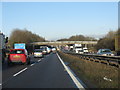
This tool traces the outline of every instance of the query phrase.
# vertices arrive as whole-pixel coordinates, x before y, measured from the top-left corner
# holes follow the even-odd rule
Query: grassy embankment
[[[61,56],[60,57],[65,61],[63,62],[67,62],[69,63],[68,65],[76,74],[88,87],[89,88],[118,88],[119,85],[120,87],[120,84],[118,84],[118,68],[111,66],[109,66],[107,65],[94,62],[85,60],[82,60],[78,57],[71,55],[60,52],[57,53]],[[107,79],[109,80],[106,80]]]

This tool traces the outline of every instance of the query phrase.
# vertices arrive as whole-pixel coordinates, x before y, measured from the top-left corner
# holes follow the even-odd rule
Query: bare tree
[[[107,35],[104,37],[98,40],[98,42],[96,46],[97,51],[99,49],[107,48],[113,50],[115,50],[115,37],[116,31],[109,31]]]
[[[25,29],[26,30],[14,29],[11,34],[9,38],[9,43],[11,46],[15,43],[27,43],[25,44],[35,42],[40,41],[38,42],[45,41],[45,39],[36,34],[33,33]]]

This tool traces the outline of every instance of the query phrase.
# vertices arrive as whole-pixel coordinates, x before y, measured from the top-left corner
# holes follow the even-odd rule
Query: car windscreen
[[[12,54],[24,54],[24,51],[22,50],[13,50],[9,53]]]
[[[79,50],[79,52],[83,52],[83,50]]]
[[[42,50],[34,50],[34,52],[42,52]]]
[[[80,47],[74,47],[77,48],[82,48]]]
[[[103,52],[111,52],[111,50],[107,49],[103,50],[101,51]]]

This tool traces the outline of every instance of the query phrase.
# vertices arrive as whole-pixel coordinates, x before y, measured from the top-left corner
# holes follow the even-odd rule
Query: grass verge
[[[107,65],[94,62],[85,60],[82,60],[78,57],[68,54],[62,53],[64,52],[58,52],[58,53],[63,60],[64,62],[68,62],[69,63],[68,65],[76,74],[87,86],[89,88],[118,88],[120,84],[118,84],[118,68],[111,66],[109,66]]]

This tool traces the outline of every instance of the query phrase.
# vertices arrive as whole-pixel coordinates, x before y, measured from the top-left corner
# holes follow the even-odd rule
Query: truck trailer
[[[6,55],[5,51],[6,49],[6,43],[5,45],[6,39],[4,34],[0,32],[0,59],[3,63],[4,62]]]
[[[84,54],[83,53],[82,45],[80,44],[74,44],[73,47],[73,51],[76,53]]]

